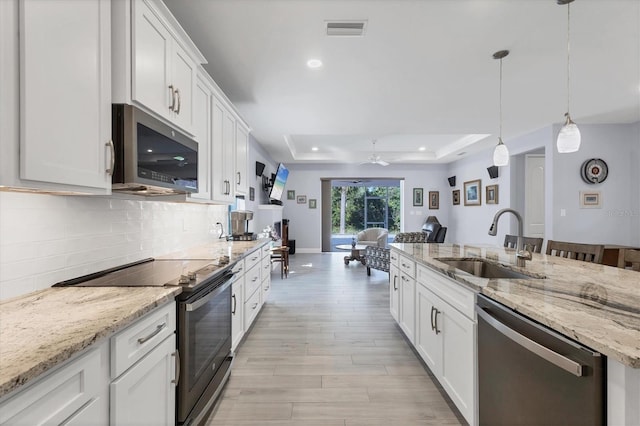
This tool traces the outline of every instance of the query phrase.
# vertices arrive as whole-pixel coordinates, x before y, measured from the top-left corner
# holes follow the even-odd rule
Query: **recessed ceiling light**
[[[426,149],[426,147],[422,146],[424,147],[419,147],[419,151],[425,151]]]
[[[461,152],[457,154],[457,156],[461,156],[467,153],[465,152]]]
[[[149,153],[153,152],[153,150],[151,149],[147,149],[148,154]]]
[[[323,64],[321,60],[317,59],[311,59],[307,61],[307,66],[312,69],[316,69],[321,68]]]
[[[314,151],[318,151],[318,147],[312,147],[311,150]]]

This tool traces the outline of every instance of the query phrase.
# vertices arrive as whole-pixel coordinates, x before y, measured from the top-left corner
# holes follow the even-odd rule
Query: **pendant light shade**
[[[557,141],[557,149],[559,153],[569,153],[578,151],[581,143],[581,134],[575,122],[571,119],[569,111],[570,101],[570,3],[575,0],[557,0],[557,5],[567,5],[567,111],[565,114],[565,123],[558,134]]]
[[[500,130],[498,139],[498,143],[494,149],[493,158],[493,164],[496,166],[507,166],[509,162],[509,152],[507,146],[503,143],[502,138],[502,59],[509,54],[509,50],[502,50],[493,54],[493,59],[500,59],[500,79],[499,102],[499,114]]]

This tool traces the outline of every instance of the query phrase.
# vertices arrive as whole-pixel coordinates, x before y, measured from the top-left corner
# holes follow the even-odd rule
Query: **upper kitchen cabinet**
[[[236,165],[235,163],[236,173],[235,188],[236,194],[247,194],[249,185],[248,182],[249,175],[248,170],[248,155],[249,133],[249,129],[238,119],[236,123],[236,134],[235,155]]]
[[[212,133],[212,109],[213,91],[209,77],[205,72],[199,72],[196,79],[196,85],[194,93],[194,135],[195,139],[198,143],[198,192],[189,195],[191,199],[206,201],[210,201],[212,197],[211,190],[212,181],[211,176],[211,167],[212,157],[211,153]]]
[[[195,104],[197,68],[199,64],[206,63],[205,59],[163,3],[156,0],[113,1],[113,97],[115,103],[134,103],[194,136]]]
[[[235,196],[235,164],[236,120],[227,104],[214,94],[213,99],[212,123],[213,127],[212,146],[212,200],[216,202],[227,203],[233,203]]]
[[[0,2],[0,27],[3,41],[0,76],[1,145],[3,154],[1,162],[0,185],[49,191],[109,194],[111,189],[111,175],[113,156],[113,146],[111,142],[111,13],[109,0],[72,1],[17,0]]]

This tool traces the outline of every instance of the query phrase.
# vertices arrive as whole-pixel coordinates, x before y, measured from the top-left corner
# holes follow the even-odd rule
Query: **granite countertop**
[[[640,272],[539,254],[534,254],[524,269],[516,267],[515,253],[513,249],[475,245],[437,244],[403,244],[395,243],[390,246],[398,249],[421,264],[445,275],[475,291],[485,295],[531,318],[548,327],[632,368],[640,368]],[[542,279],[489,279],[474,276],[456,269],[435,259],[443,257],[484,259],[530,275],[542,276]]]
[[[53,367],[69,359],[75,354],[123,329],[148,312],[173,300],[182,291],[179,287],[62,287],[46,289],[0,303],[0,397],[23,385]]]
[[[15,298],[0,302],[0,398],[36,378],[43,373],[69,359],[75,354],[123,329],[148,312],[173,300],[183,290],[179,287],[57,287],[39,291]],[[235,241],[217,240],[208,244],[158,257],[155,259],[190,259],[215,261],[225,254],[231,264],[269,243],[269,238],[251,241]]]

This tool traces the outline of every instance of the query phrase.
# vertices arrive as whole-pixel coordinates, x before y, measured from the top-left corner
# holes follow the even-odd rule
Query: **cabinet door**
[[[233,167],[232,161],[233,145],[233,135],[235,124],[233,118],[227,110],[224,104],[214,96],[213,101],[213,108],[212,121],[213,126],[212,149],[212,183],[211,187],[212,199],[219,202],[228,203],[233,202],[233,190],[232,186],[233,182],[230,171]]]
[[[174,41],[173,46],[171,83],[175,89],[176,103],[174,110],[173,121],[180,127],[190,133],[193,133],[193,101],[194,103],[193,95],[195,84],[196,68],[195,64],[184,50],[180,47],[178,43]]]
[[[135,424],[146,425],[175,425],[175,384],[171,382],[175,379],[175,334],[161,343],[152,351],[113,382],[110,386],[111,412],[109,422],[113,425],[131,425]]]
[[[212,128],[211,124],[212,116],[212,92],[209,86],[203,79],[198,77],[196,80],[196,86],[194,94],[194,108],[193,112],[194,118],[194,134],[195,138],[198,143],[198,193],[191,194],[191,198],[207,200],[211,200],[211,146]]]
[[[171,119],[172,109],[175,102],[170,80],[172,45],[173,41],[171,35],[160,20],[144,1],[134,1],[134,7],[135,13],[132,45],[133,71],[132,99],[140,103],[166,119]]]
[[[393,318],[398,322],[399,320],[399,303],[400,275],[398,267],[392,264],[390,267],[390,285],[389,289],[390,293],[390,311]]]
[[[111,129],[111,97],[110,2],[106,0],[90,0],[79,2],[72,0],[49,1],[43,0],[21,0],[20,8],[20,178],[30,180],[102,189],[110,193],[111,177],[107,170],[112,160],[109,144]]]
[[[224,176],[227,183],[226,194],[227,198],[231,201],[233,201],[235,188],[235,162],[234,155],[236,123],[235,119],[229,111],[225,109],[222,128],[223,136],[223,153],[222,157],[224,162]]]
[[[475,324],[468,318],[446,303],[442,302],[442,311],[437,318],[437,324],[442,336],[442,346],[441,375],[440,382],[463,415],[471,424],[475,410],[474,403],[475,375],[475,365],[474,361],[476,356],[475,334]]]
[[[400,297],[399,324],[401,328],[405,333],[410,342],[414,344],[415,338],[415,293],[416,283],[415,279],[406,275],[405,273],[401,272],[400,275]]]
[[[416,335],[415,348],[433,373],[437,376],[439,376],[442,364],[442,340],[440,333],[436,333],[435,328],[435,317],[439,299],[430,291],[419,283],[416,288]],[[438,330],[441,330],[442,325],[438,323],[439,327]],[[441,313],[439,318],[441,323]]]
[[[235,188],[237,193],[246,194],[249,186],[248,182],[248,178],[250,175],[248,171],[248,130],[239,122],[237,122],[236,133],[235,156]]]
[[[232,318],[232,352],[236,349],[244,334],[244,328],[243,324],[244,318],[244,276],[242,275],[234,279],[232,286],[232,304],[231,308]]]

